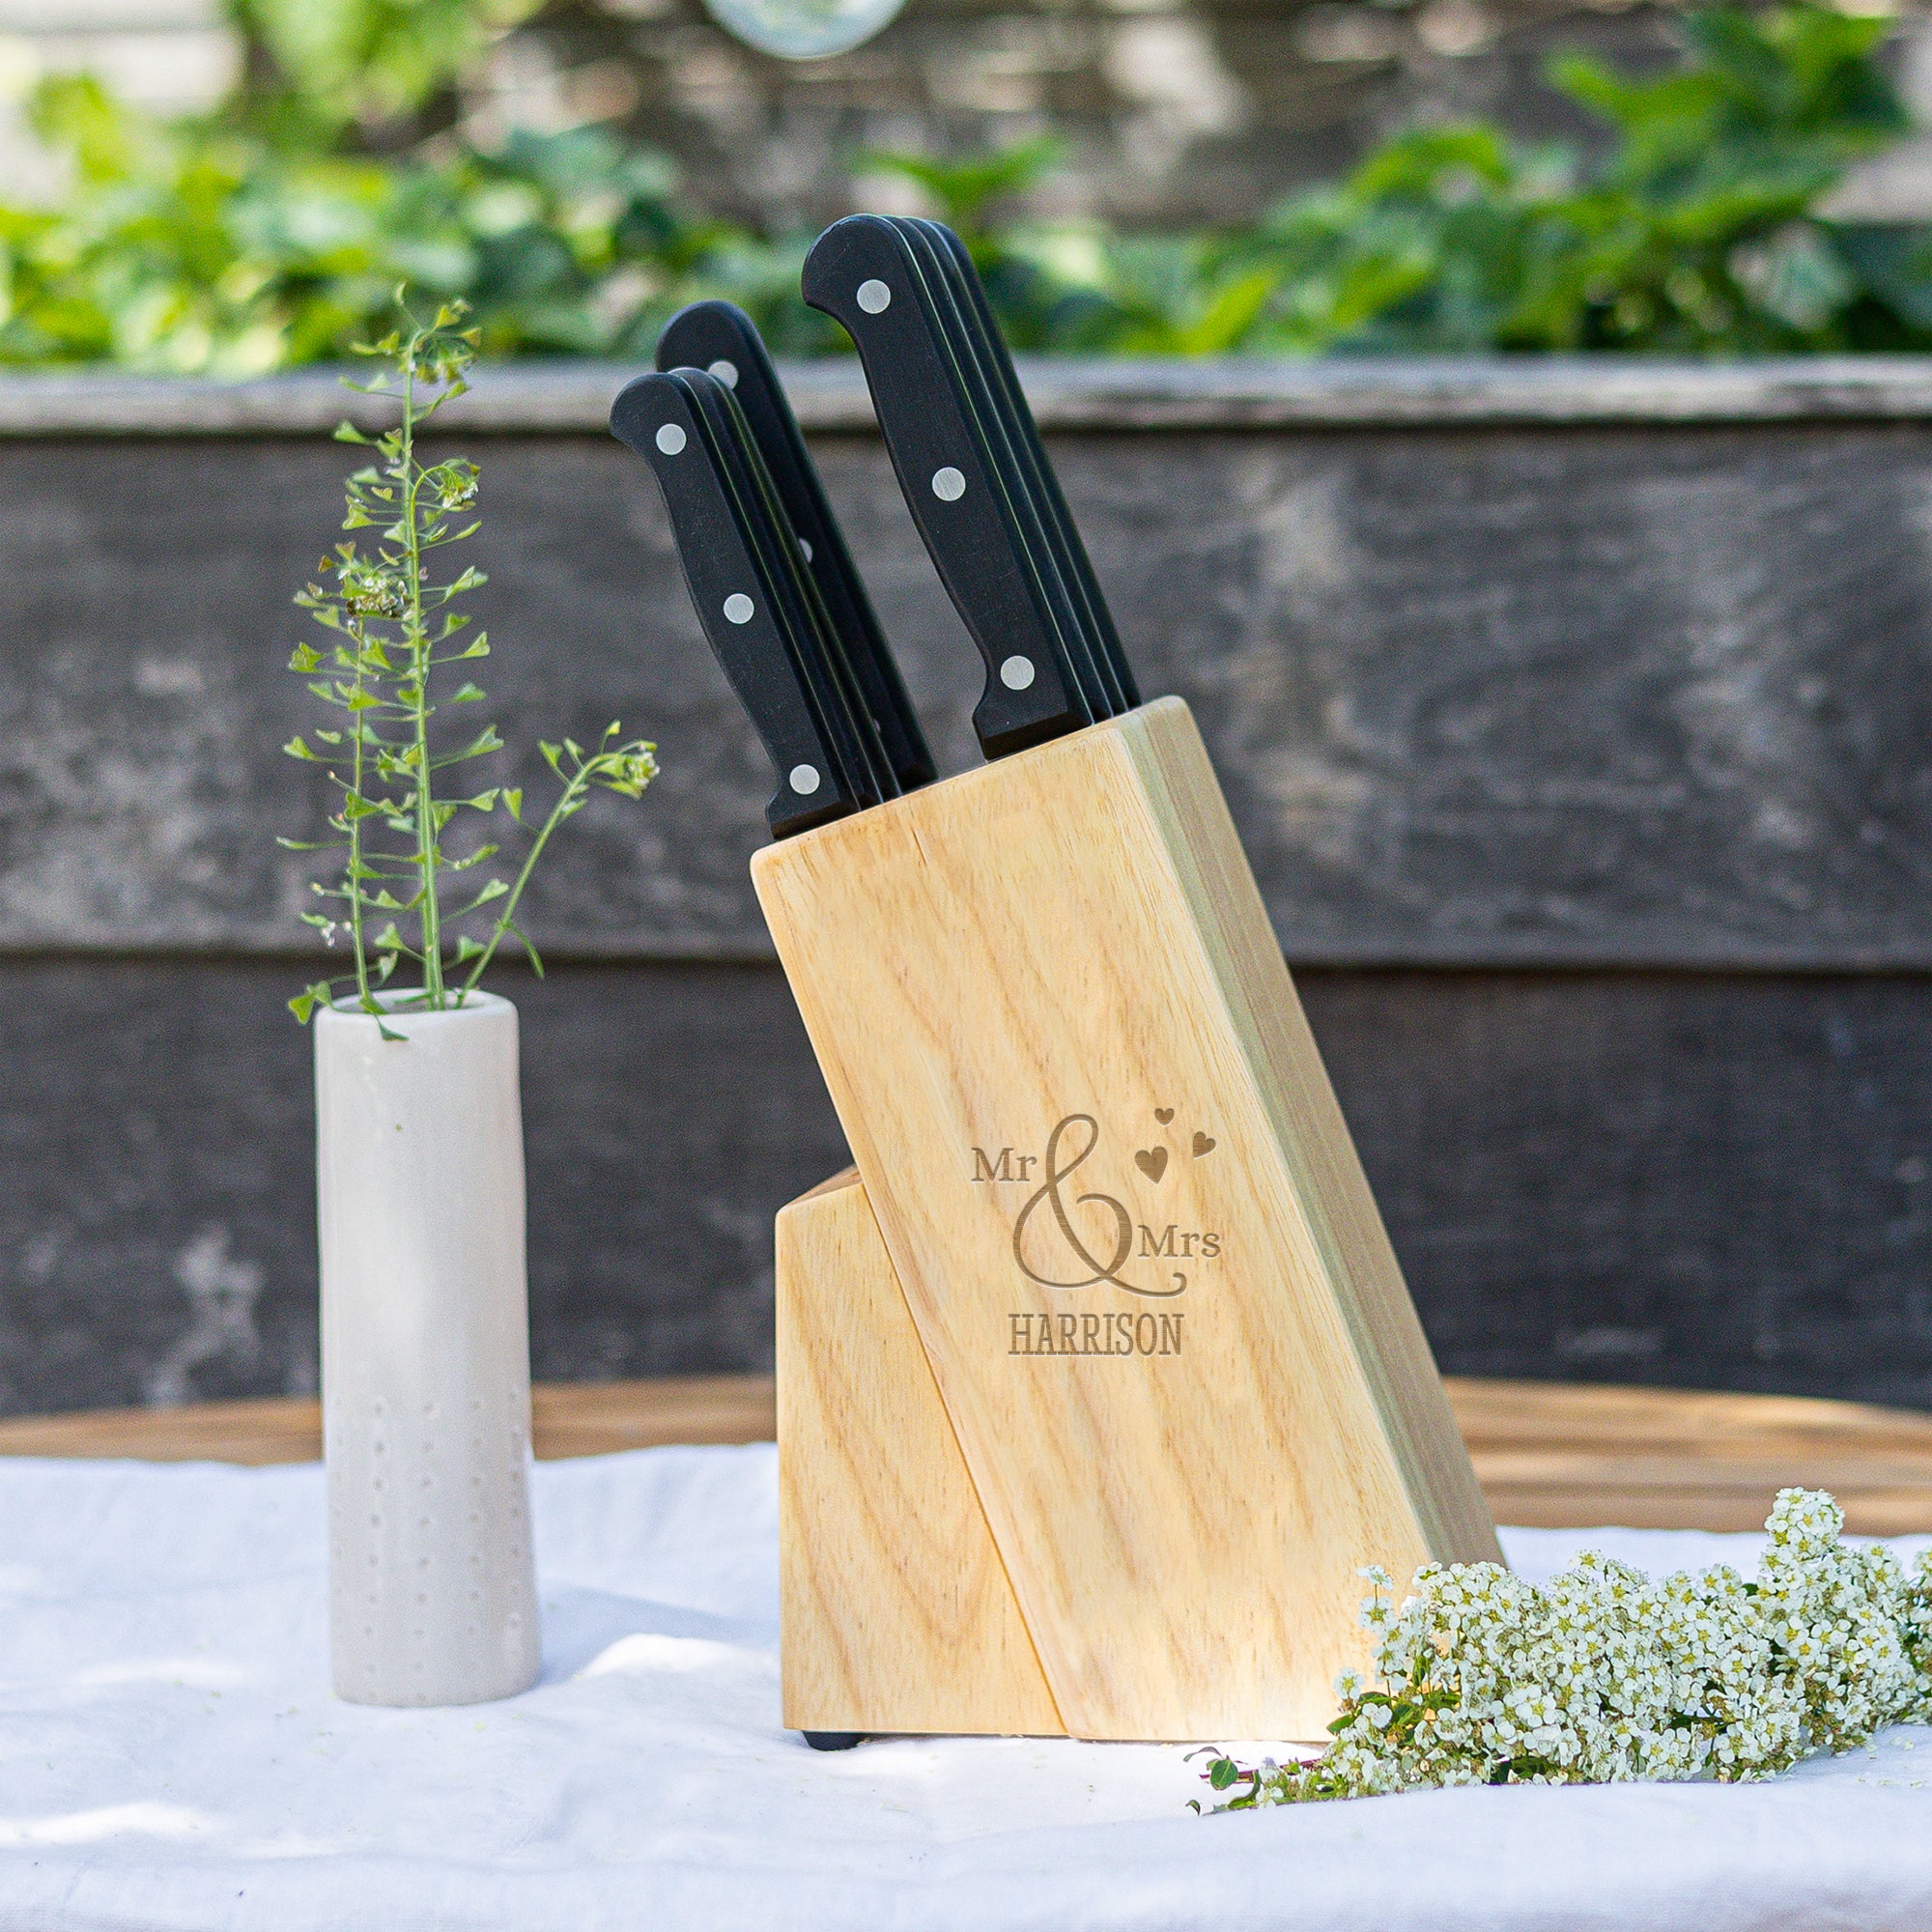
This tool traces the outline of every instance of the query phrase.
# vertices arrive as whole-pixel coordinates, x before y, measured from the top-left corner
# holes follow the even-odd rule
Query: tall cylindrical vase
[[[540,1643],[529,1508],[529,1379],[517,1009],[506,1000],[471,993],[460,1009],[391,1012],[385,1040],[372,1015],[339,1006],[315,1020],[323,1375],[334,1689],[345,1700],[394,1706],[451,1705],[499,1698],[527,1688],[539,1672]]]

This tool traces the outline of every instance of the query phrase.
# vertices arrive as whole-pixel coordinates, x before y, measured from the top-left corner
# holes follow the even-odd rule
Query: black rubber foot
[[[853,1732],[807,1731],[801,1733],[805,1743],[812,1749],[822,1751],[840,1751],[854,1748],[862,1742],[864,1734]]]

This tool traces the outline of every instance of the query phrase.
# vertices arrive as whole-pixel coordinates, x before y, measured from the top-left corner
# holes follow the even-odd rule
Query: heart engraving
[[[1194,1157],[1199,1158],[1211,1151],[1219,1143],[1213,1138],[1198,1130],[1193,1134],[1192,1152]]]
[[[1136,1151],[1134,1158],[1136,1165],[1151,1180],[1159,1181],[1169,1159],[1168,1151],[1164,1146],[1152,1150]]]
[[[1175,1112],[1174,1107],[1158,1108],[1153,1109],[1154,1117],[1158,1122],[1164,1125],[1170,1123],[1173,1120]]]

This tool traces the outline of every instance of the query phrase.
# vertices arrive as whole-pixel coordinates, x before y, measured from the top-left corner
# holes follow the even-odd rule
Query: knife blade
[[[668,374],[649,374],[629,383],[611,409],[611,432],[652,469],[662,491],[690,594],[714,654],[771,757],[781,782],[764,812],[774,837],[783,838],[861,810],[867,802],[865,785],[845,767],[798,663],[799,642],[785,636],[724,472],[713,455],[698,408],[683,384]]]
[[[919,223],[888,217],[888,224],[900,239],[916,295],[943,344],[967,396],[971,430],[981,440],[1003,486],[1024,559],[1057,640],[1061,658],[1079,686],[1092,716],[1112,716],[1121,706],[1102,661],[1095,650],[1076,606],[1074,588],[1046,525],[1044,495],[1029,472],[1018,434],[986,358],[952,263]]]
[[[702,368],[730,389],[747,422],[810,573],[846,653],[901,792],[932,782],[937,771],[889,644],[852,558],[767,350],[750,317],[733,303],[704,299],[673,314],[657,340],[656,362],[661,372],[682,367]]]
[[[912,222],[925,233],[951,265],[968,310],[968,320],[979,342],[1041,502],[1041,513],[1094,646],[1106,670],[1119,709],[1136,708],[1142,701],[1136,677],[1021,386],[1007,345],[968,249],[959,236],[944,223],[923,219]]]
[[[998,757],[1086,725],[1094,716],[1068,668],[1013,521],[1012,510],[963,391],[963,384],[917,295],[901,238],[878,216],[853,215],[833,225],[813,243],[801,281],[806,301],[843,325],[859,350],[885,440],[916,525],[983,662],[987,680],[974,713],[975,727],[987,757]]]

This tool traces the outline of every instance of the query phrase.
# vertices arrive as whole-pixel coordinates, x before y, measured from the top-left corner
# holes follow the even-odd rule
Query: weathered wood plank
[[[1185,696],[1201,720],[1279,935],[1295,964],[1932,966],[1932,665],[1919,645],[1932,627],[1932,425],[1837,424],[1062,437],[1055,454],[1149,691]],[[341,450],[318,440],[94,440],[0,441],[0,949],[274,951],[294,945],[305,874],[269,837],[317,822],[318,776],[277,753],[305,700],[278,668],[299,627],[287,596],[335,525]],[[771,778],[698,634],[650,479],[608,438],[555,435],[473,441],[486,466],[485,614],[499,647],[487,678],[512,739],[592,733],[614,715],[657,735],[666,774],[640,808],[604,799],[560,840],[528,906],[535,934],[559,958],[768,957],[746,875]],[[820,442],[828,480],[948,770],[976,759],[967,722],[978,663],[920,548],[878,445],[851,437]]]
[[[300,973],[297,964],[54,960],[0,968],[0,1413],[314,1390],[317,1368],[312,1084],[308,1038],[280,1007]],[[770,1368],[772,1353],[771,1220],[777,1206],[846,1158],[783,981],[773,968],[559,971],[542,985],[514,975],[504,984],[522,1009],[530,1272],[537,1374],[554,1379]]]
[[[1021,355],[1016,366],[1036,417],[1048,430],[1237,429],[1496,424],[1668,423],[1932,419],[1932,356],[1810,356],[1722,363],[1610,356],[1289,360],[1253,357],[1086,359]],[[344,390],[337,370],[314,369],[240,383],[159,378],[91,369],[0,373],[0,436],[252,437],[330,431],[345,416],[369,426],[387,423],[381,407]],[[467,430],[545,434],[602,432],[613,395],[640,365],[574,359],[486,364],[475,373],[472,394],[450,406],[447,421]],[[784,363],[781,374],[803,426],[813,432],[868,432],[875,418],[855,358]]]
[[[1787,1390],[1932,1406],[1932,980],[1918,977],[1302,972],[1296,982],[1439,1363],[1454,1373]],[[0,1413],[312,1390],[315,1371],[311,1108],[306,1038],[281,1011],[297,962],[0,960]],[[777,969],[693,965],[557,969],[544,985],[505,979],[524,1014],[535,1372],[551,1380],[770,1367],[771,1228],[776,1207],[845,1162],[846,1150]]]

